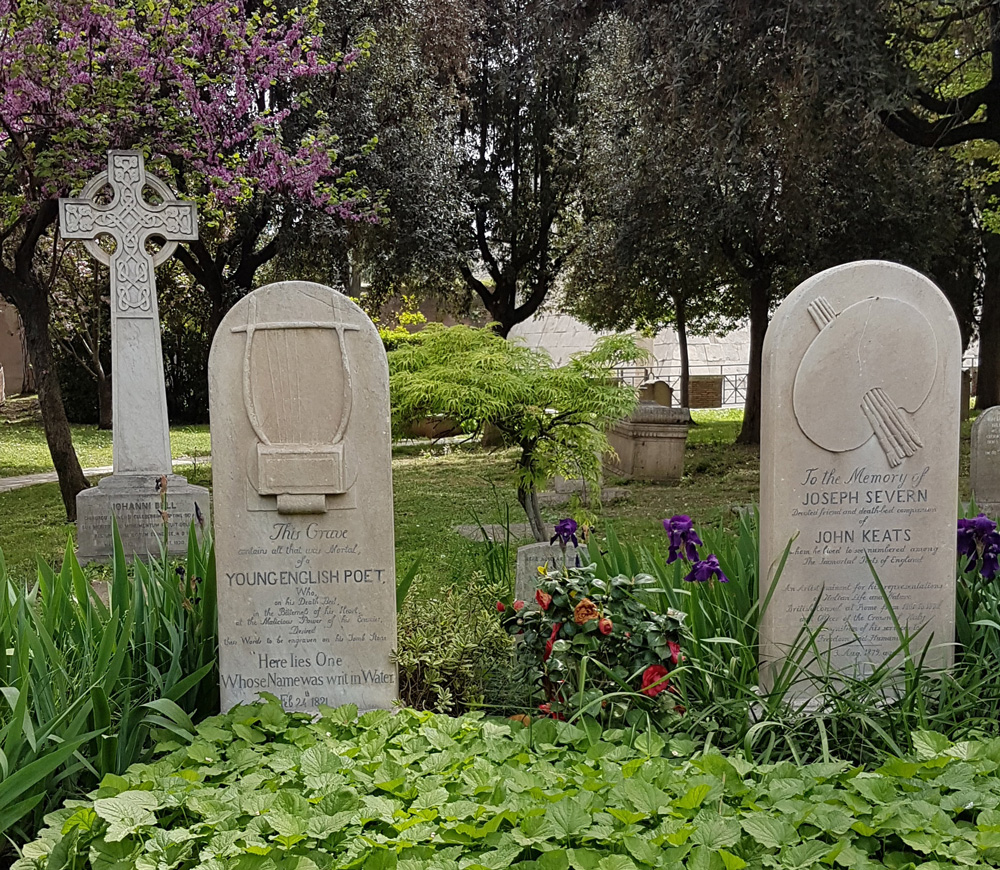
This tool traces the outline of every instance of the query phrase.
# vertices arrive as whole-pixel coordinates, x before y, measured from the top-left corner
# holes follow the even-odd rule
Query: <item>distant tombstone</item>
[[[307,282],[279,282],[254,291],[230,309],[217,332],[208,361],[214,490],[222,708],[254,699],[260,691],[276,694],[287,709],[311,711],[322,705],[356,704],[360,709],[389,708],[398,696],[396,669],[389,656],[396,644],[394,541],[387,361],[383,345],[370,319],[349,298],[327,287]]]
[[[178,241],[198,239],[195,203],[172,199],[172,191],[159,179],[146,172],[140,151],[109,151],[107,172],[101,173],[85,185],[79,198],[59,199],[60,233],[64,239],[82,240],[89,253],[110,269],[113,432],[113,474],[77,496],[77,542],[80,561],[104,560],[112,556],[112,516],[116,518],[125,555],[142,557],[159,553],[166,521],[168,553],[185,554],[191,520],[208,520],[210,496],[205,488],[188,484],[183,476],[171,474],[172,468],[162,352],[154,269],[172,256]],[[95,198],[105,186],[110,186],[113,195],[110,202],[102,205]],[[149,239],[162,239],[165,244],[153,255],[146,249]],[[152,206],[143,198],[146,187],[156,193],[162,201]],[[111,255],[97,243],[103,235],[116,243]]]
[[[668,407],[672,406],[673,390],[668,383],[662,380],[658,380],[642,384],[639,389],[639,397],[641,401],[647,401]]]
[[[948,300],[929,279],[908,268],[888,262],[864,261],[829,269],[802,283],[778,308],[768,328],[763,354],[761,450],[761,600],[767,596],[784,550],[792,540],[788,558],[761,622],[761,671],[763,687],[768,688],[809,622],[821,655],[839,672],[862,678],[887,661],[901,642],[867,560],[877,573],[901,625],[911,634],[914,654],[929,646],[924,664],[929,668],[949,666],[953,660],[961,343],[957,324]]]
[[[994,518],[1000,515],[1000,405],[986,409],[978,416],[972,427],[971,438],[971,456],[970,483],[974,500],[979,510]]]

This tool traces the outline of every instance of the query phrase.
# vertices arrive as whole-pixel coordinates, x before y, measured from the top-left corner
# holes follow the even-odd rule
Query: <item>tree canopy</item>
[[[283,197],[348,218],[364,213],[363,193],[341,166],[334,132],[317,116],[288,135],[309,108],[305,83],[339,74],[359,56],[360,48],[326,51],[314,7],[249,6],[243,2],[105,0],[101,2],[0,0],[0,83],[5,97],[0,107],[0,292],[19,309],[34,370],[46,433],[68,515],[75,517],[75,494],[87,485],[73,449],[52,357],[49,296],[61,247],[50,243],[48,262],[39,255],[39,241],[51,236],[57,213],[56,203],[106,167],[108,149],[138,147],[150,158],[149,168],[200,203],[203,238],[231,244],[248,258],[260,255],[256,240],[229,231],[240,222],[241,207],[263,195]],[[193,257],[206,274],[220,264],[205,247],[205,258]],[[274,216],[266,207],[249,220],[261,230]]]

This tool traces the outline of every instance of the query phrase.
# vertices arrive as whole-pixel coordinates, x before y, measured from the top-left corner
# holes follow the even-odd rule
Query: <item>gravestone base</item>
[[[162,503],[161,494],[156,491],[157,476],[147,474],[115,474],[101,479],[97,486],[83,491],[77,495],[77,556],[81,563],[109,561],[113,553],[111,516],[116,519],[125,555],[129,558],[159,556],[163,538]],[[192,521],[196,521],[195,503],[199,507],[205,523],[210,523],[209,493],[206,488],[190,484],[183,476],[172,474],[167,476],[166,510],[167,516],[167,550],[169,555],[183,555],[187,553],[188,532]]]

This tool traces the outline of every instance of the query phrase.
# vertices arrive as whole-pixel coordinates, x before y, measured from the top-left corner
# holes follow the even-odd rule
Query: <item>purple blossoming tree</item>
[[[74,451],[52,358],[50,292],[63,246],[53,242],[59,196],[68,195],[105,167],[109,148],[142,148],[150,170],[199,203],[207,245],[194,254],[204,277],[219,266],[218,253],[227,246],[241,250],[248,264],[267,261],[259,240],[284,205],[319,209],[349,220],[364,216],[363,191],[354,189],[351,174],[341,172],[335,136],[308,107],[308,89],[337,76],[359,56],[356,48],[325,54],[313,4],[281,10],[274,2],[252,8],[241,0],[223,2],[147,0],[141,4],[117,0],[0,0],[0,221],[0,292],[19,309],[34,370],[46,435],[69,519],[75,519],[75,495],[87,485]],[[256,234],[239,234],[248,225]]]

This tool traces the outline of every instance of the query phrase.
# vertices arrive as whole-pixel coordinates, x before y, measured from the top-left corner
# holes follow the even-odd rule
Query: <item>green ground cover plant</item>
[[[952,742],[937,732],[916,732],[913,753],[868,769],[840,759],[800,766],[786,762],[761,765],[711,749],[695,754],[693,743],[642,729],[603,731],[591,719],[572,724],[543,719],[528,726],[469,715],[453,718],[414,711],[357,713],[356,708],[322,708],[318,718],[284,712],[272,696],[260,703],[236,708],[162,742],[157,759],[106,778],[85,801],[72,801],[49,817],[37,840],[27,845],[14,870],[113,868],[337,868],[499,870],[515,864],[526,870],[632,870],[636,868],[685,867],[703,870],[833,867],[937,870],[957,866],[997,866],[1000,860],[1000,740]]]
[[[218,682],[215,571],[212,543],[191,532],[186,560],[155,559],[128,566],[115,531],[115,553],[102,589],[96,589],[80,567],[69,545],[58,573],[41,561],[32,587],[8,578],[0,552],[0,832],[23,841],[68,796],[77,796],[109,773],[117,774],[150,754],[152,729],[177,728],[218,710]],[[7,841],[0,841],[0,861],[9,856]]]

